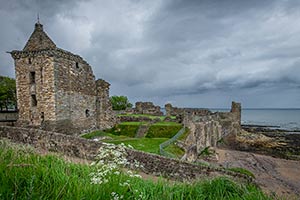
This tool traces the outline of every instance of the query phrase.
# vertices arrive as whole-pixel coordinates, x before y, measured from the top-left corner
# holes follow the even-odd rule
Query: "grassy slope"
[[[178,123],[174,122],[158,122],[150,126],[150,127],[146,136],[146,137],[151,138],[159,138],[161,137],[166,138],[170,138],[174,136],[182,127],[182,125]]]
[[[111,193],[115,192],[120,195],[124,195],[124,199],[139,199],[138,195],[142,194],[144,199],[151,199],[155,200],[160,199],[228,199],[269,199],[258,189],[252,185],[239,185],[225,178],[221,178],[203,181],[191,184],[181,183],[170,183],[161,181],[157,183],[135,178],[129,178],[124,175],[114,175],[109,177],[109,183],[102,185],[96,185],[90,184],[89,174],[95,170],[90,166],[68,163],[57,157],[53,156],[40,156],[33,153],[30,149],[18,146],[14,146],[0,140],[0,199],[95,199],[112,199]],[[131,186],[121,187],[120,183],[124,182],[129,180]]]

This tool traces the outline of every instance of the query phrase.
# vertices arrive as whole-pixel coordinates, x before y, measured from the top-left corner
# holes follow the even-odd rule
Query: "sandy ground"
[[[249,170],[255,175],[256,179],[256,183],[266,192],[270,194],[275,193],[278,195],[287,199],[300,199],[300,161],[288,160],[276,158],[269,156],[246,152],[237,151],[233,150],[221,149],[217,149],[216,151],[218,155],[218,164],[222,164],[223,166],[234,167],[241,167]]]

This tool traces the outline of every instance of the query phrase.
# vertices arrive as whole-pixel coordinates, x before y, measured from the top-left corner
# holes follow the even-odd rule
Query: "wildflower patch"
[[[127,153],[126,148],[134,148],[131,146],[125,146],[123,143],[119,145],[110,144],[106,144],[100,148],[97,155],[95,161],[90,165],[95,166],[95,171],[90,174],[91,178],[91,183],[100,185],[108,183],[116,178],[116,176],[124,176],[128,178],[123,182],[119,182],[119,186],[124,188],[124,191],[132,191],[130,180],[132,180],[132,178],[136,178],[140,179],[142,177],[136,173],[131,170],[124,170],[124,168],[131,168],[138,169],[144,167],[137,161],[129,162],[127,159]],[[123,199],[124,195],[119,194],[115,192],[111,192],[112,199]],[[141,196],[144,194],[139,194],[136,196]]]

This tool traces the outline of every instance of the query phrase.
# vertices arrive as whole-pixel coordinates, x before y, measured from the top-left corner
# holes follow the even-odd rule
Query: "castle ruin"
[[[104,129],[114,126],[114,118],[109,98],[109,88],[110,84],[103,80],[96,80],[91,67],[84,59],[77,55],[59,48],[56,45],[48,36],[43,29],[43,25],[38,22],[35,26],[34,30],[22,51],[16,50],[10,52],[15,62],[15,67],[17,91],[17,96],[19,113],[18,124],[22,126],[28,126],[48,130],[73,134],[93,129]]]

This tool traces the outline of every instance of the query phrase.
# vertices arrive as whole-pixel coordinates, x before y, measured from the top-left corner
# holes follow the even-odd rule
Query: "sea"
[[[245,125],[257,125],[264,126],[272,128],[276,128],[281,129],[293,131],[300,131],[300,109],[242,109],[242,124]],[[228,109],[209,109],[214,112],[216,111],[225,112],[231,111]]]

